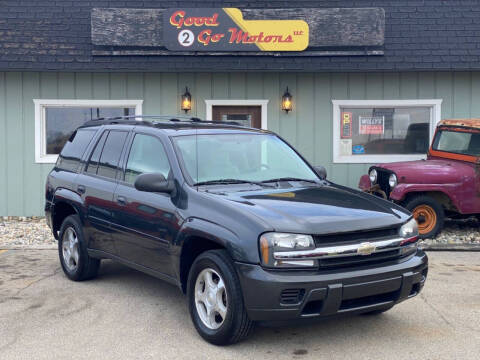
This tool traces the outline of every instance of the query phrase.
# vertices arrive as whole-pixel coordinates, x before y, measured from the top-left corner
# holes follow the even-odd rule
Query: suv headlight
[[[269,233],[265,233],[261,235],[259,241],[261,260],[263,265],[267,267],[282,268],[291,268],[314,267],[318,264],[315,260],[277,260],[274,256],[275,252],[286,252],[307,250],[316,248],[312,236],[303,234],[280,233],[274,232]]]
[[[374,169],[372,169],[369,173],[369,177],[372,184],[373,186],[376,183],[378,175],[376,170]]]
[[[392,173],[389,177],[389,185],[392,190],[395,186],[396,186],[398,182],[397,177],[396,175]]]
[[[418,226],[417,221],[413,218],[410,219],[410,220],[400,227],[399,232],[399,234],[402,238],[407,239],[418,237]]]
[[[418,244],[418,225],[415,219],[411,217],[411,219],[399,228],[399,234],[403,239],[400,244],[401,248],[401,254],[405,256],[413,253],[417,250]]]

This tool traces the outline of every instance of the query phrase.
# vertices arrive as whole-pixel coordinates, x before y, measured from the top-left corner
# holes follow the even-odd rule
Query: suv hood
[[[465,174],[469,174],[472,170],[472,164],[446,159],[440,159],[432,159],[382,164],[376,165],[375,167],[389,170],[395,172],[400,183],[433,184],[431,183],[439,184],[459,182]]]
[[[235,202],[245,210],[249,211],[267,223],[276,231],[316,234],[322,234],[373,229],[399,225],[405,222],[411,216],[407,211],[392,203],[358,191],[337,185],[330,184],[325,186],[282,189],[264,189],[257,191],[226,193],[219,195],[227,201]]]

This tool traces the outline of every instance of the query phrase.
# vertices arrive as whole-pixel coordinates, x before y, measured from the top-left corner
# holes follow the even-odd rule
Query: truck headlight
[[[314,267],[318,263],[314,260],[278,260],[274,258],[274,252],[287,252],[314,249],[315,245],[312,236],[303,234],[280,233],[276,232],[271,232],[269,233],[265,233],[261,235],[259,240],[261,260],[263,265],[268,267],[283,268],[291,268]]]
[[[372,169],[369,173],[369,177],[372,184],[373,186],[376,183],[378,175],[376,170],[374,169]]]
[[[396,175],[392,173],[389,177],[389,185],[392,190],[395,186],[396,186],[398,182],[397,177]]]

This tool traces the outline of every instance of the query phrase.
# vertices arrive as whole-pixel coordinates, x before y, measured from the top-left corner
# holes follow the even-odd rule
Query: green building
[[[45,177],[53,167],[63,143],[75,128],[85,121],[98,117],[143,114],[186,115],[221,121],[230,120],[276,132],[294,146],[314,165],[325,165],[330,181],[357,188],[358,181],[372,163],[424,159],[437,122],[442,119],[480,116],[480,16],[480,6],[477,2],[459,1],[365,1],[365,6],[359,1],[249,1],[249,8],[242,9],[242,1],[214,1],[198,13],[221,12],[224,6],[241,8],[245,19],[304,20],[309,26],[309,46],[301,51],[263,51],[259,46],[255,51],[241,44],[236,48],[173,49],[176,38],[166,31],[168,15],[175,9],[184,9],[188,17],[189,8],[203,7],[199,1],[145,1],[138,3],[144,7],[121,6],[119,1],[59,2],[43,0],[28,2],[5,1],[0,14],[0,216],[37,216],[43,213]],[[182,110],[182,97],[188,91],[192,103]],[[291,97],[292,109],[284,109],[287,90]]]

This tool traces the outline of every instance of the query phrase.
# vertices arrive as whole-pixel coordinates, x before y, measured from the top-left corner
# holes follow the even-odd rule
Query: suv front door
[[[118,184],[114,197],[117,206],[113,218],[113,235],[116,245],[118,255],[126,260],[151,269],[169,276],[174,276],[173,268],[169,256],[169,248],[178,230],[178,222],[176,218],[176,209],[169,194],[138,191],[133,185],[137,176],[143,173],[161,173],[167,180],[171,173],[171,167],[163,145],[159,138],[151,135],[135,133],[125,162],[124,171]]]

